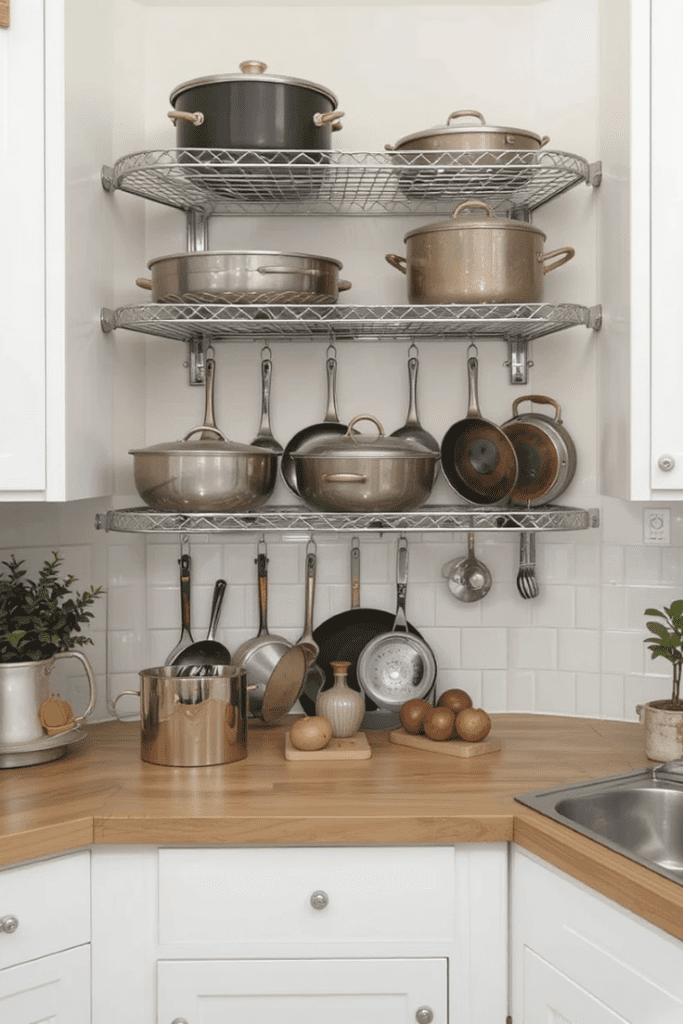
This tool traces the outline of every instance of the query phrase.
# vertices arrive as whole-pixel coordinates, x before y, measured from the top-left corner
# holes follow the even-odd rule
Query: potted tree
[[[661,609],[647,608],[644,615],[657,617],[660,621],[648,621],[646,625],[651,634],[644,641],[651,653],[651,659],[663,657],[672,665],[672,693],[670,698],[639,705],[636,710],[645,726],[646,752],[649,759],[666,762],[683,758],[683,701],[680,696],[681,672],[683,665],[683,600],[678,600]]]
[[[92,587],[80,593],[72,590],[77,578],[71,575],[61,576],[60,569],[63,559],[54,551],[53,558],[45,561],[36,579],[29,579],[21,561],[12,555],[9,561],[0,563],[6,568],[0,572],[0,748],[34,742],[45,736],[39,715],[41,704],[51,696],[50,675],[57,659],[76,658],[81,662],[87,676],[90,693],[89,704],[84,714],[73,720],[74,724],[86,718],[92,711],[95,701],[95,679],[87,659],[76,648],[92,643],[92,639],[81,634],[81,628],[93,618],[91,607],[102,592],[102,587]]]

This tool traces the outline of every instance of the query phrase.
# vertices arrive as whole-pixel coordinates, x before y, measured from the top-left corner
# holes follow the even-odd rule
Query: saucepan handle
[[[88,717],[94,708],[96,697],[96,687],[94,674],[88,660],[79,651],[73,651],[61,652],[57,653],[53,656],[55,660],[73,657],[79,660],[83,666],[88,681],[90,697],[88,706],[85,712],[81,715],[74,718],[74,723],[82,722]]]
[[[554,262],[548,265],[543,265],[543,271],[544,275],[559,267],[573,258],[575,254],[575,250],[571,247],[564,247],[545,253],[539,254],[538,258],[539,262],[545,263],[545,261],[559,255],[561,257]]]

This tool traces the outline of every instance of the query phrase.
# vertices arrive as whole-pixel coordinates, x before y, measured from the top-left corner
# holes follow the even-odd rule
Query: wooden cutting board
[[[332,738],[325,748],[314,751],[306,751],[295,748],[291,743],[289,732],[287,732],[285,739],[285,758],[294,761],[358,759],[366,759],[371,757],[371,749],[365,733],[359,731],[354,736],[346,738]]]
[[[445,741],[435,741],[423,735],[408,734],[404,728],[389,731],[389,740],[394,743],[453,756],[467,758],[492,753],[501,749],[501,741],[495,738],[488,737],[478,742],[468,742],[458,739],[453,739]]]

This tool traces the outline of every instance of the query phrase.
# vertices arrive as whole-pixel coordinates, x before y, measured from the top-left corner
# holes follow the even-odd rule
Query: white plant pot
[[[666,762],[683,759],[683,710],[666,710],[655,706],[659,701],[636,706],[636,711],[645,727],[645,750],[648,758],[655,761]]]

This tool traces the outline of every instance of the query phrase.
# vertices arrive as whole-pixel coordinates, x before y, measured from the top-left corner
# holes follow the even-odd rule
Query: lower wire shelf
[[[106,531],[140,533],[180,533],[184,534],[276,531],[281,532],[378,532],[391,531],[414,532],[513,530],[536,531],[575,531],[599,527],[599,510],[549,505],[534,508],[428,505],[417,511],[390,513],[328,513],[314,512],[302,506],[281,506],[265,507],[253,513],[233,513],[159,512],[147,507],[113,510],[96,515],[96,528]]]

